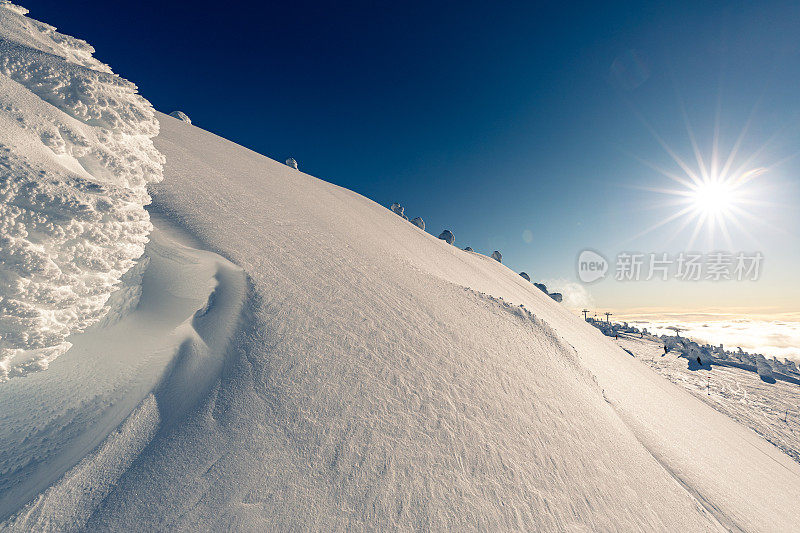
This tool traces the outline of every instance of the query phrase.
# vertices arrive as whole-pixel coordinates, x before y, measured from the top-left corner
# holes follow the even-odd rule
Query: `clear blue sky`
[[[511,268],[530,272],[535,279],[575,278],[575,256],[590,246],[610,257],[623,250],[679,252],[689,245],[689,231],[665,244],[678,221],[630,241],[631,237],[678,209],[663,204],[669,197],[645,189],[680,186],[637,160],[646,160],[680,174],[681,170],[651,134],[645,122],[682,156],[696,165],[680,108],[683,101],[703,156],[710,155],[717,109],[721,153],[725,156],[753,112],[740,153],[746,155],[772,139],[750,166],[769,169],[748,192],[765,203],[746,208],[774,227],[752,225],[751,238],[732,232],[733,250],[763,250],[766,269],[761,281],[749,284],[689,283],[620,283],[610,279],[589,287],[597,302],[607,308],[729,306],[797,310],[800,294],[796,271],[800,262],[798,160],[776,164],[800,148],[800,4],[793,2],[633,2],[629,3],[343,2],[144,2],[28,1],[31,16],[90,42],[114,71],[138,84],[142,94],[164,113],[181,108],[201,127],[279,160],[294,156],[304,171],[358,192],[382,204],[401,202],[410,216],[422,216],[434,235],[446,227],[456,234],[456,244],[488,253],[498,248]],[[698,249],[722,247],[702,240],[692,244]]]

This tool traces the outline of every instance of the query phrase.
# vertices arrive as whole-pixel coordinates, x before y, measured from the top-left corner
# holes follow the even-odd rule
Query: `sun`
[[[711,216],[726,216],[730,214],[736,203],[735,188],[731,183],[709,180],[693,186],[690,197],[693,206],[696,212],[702,215]]]
[[[674,226],[674,231],[664,237],[661,245],[666,246],[680,236],[689,236],[684,249],[694,249],[700,239],[709,250],[718,247],[722,241],[729,249],[733,247],[733,236],[743,236],[751,243],[759,243],[751,231],[755,227],[763,227],[775,231],[782,231],[767,220],[764,215],[765,210],[777,206],[765,196],[766,191],[762,178],[770,174],[772,169],[792,158],[794,154],[767,165],[757,163],[770,145],[771,139],[750,153],[742,153],[743,142],[749,127],[747,122],[726,156],[720,153],[719,116],[715,125],[710,151],[705,153],[700,148],[684,109],[683,115],[694,158],[683,158],[642,118],[644,124],[677,167],[669,169],[630,154],[641,163],[673,182],[673,186],[660,186],[636,185],[631,187],[658,194],[647,208],[661,212],[655,223],[625,240],[626,244],[667,225]],[[675,210],[666,214],[663,208]]]
[[[709,245],[713,248],[717,237],[721,237],[727,246],[732,247],[731,229],[735,228],[755,242],[747,227],[764,222],[754,215],[749,208],[757,204],[753,182],[769,169],[761,167],[748,168],[742,165],[737,168],[732,167],[733,157],[722,163],[712,157],[709,166],[698,153],[698,168],[694,169],[670,152],[682,170],[678,173],[665,171],[652,165],[647,165],[681,185],[676,188],[660,188],[642,187],[647,190],[663,195],[671,196],[671,200],[659,201],[653,208],[672,206],[678,208],[671,215],[667,215],[628,240],[633,240],[671,223],[676,223],[676,228],[665,244],[687,231],[689,236],[687,247],[691,249],[702,235],[706,235]]]

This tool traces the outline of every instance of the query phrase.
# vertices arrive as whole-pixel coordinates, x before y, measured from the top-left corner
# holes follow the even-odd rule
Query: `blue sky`
[[[732,231],[732,250],[763,251],[766,267],[758,283],[618,282],[610,279],[588,287],[597,305],[611,309],[654,307],[696,309],[711,307],[795,311],[800,292],[795,273],[800,262],[798,160],[786,158],[800,148],[800,5],[796,2],[490,3],[486,2],[234,3],[100,2],[30,1],[30,15],[94,44],[98,57],[137,85],[159,111],[184,110],[199,126],[281,161],[292,155],[306,172],[356,191],[384,205],[400,201],[410,216],[423,216],[432,234],[451,228],[458,244],[487,253],[500,249],[505,263],[538,279],[576,280],[575,260],[582,248],[594,248],[610,258],[622,251],[678,253],[689,245],[691,229],[666,242],[680,220],[633,240],[629,239],[678,209],[665,203],[673,197],[646,189],[682,187],[640,162],[639,158],[679,174],[683,172],[651,134],[654,130],[678,155],[696,166],[682,111],[683,105],[704,158],[710,157],[717,116],[720,154],[726,155],[749,120],[739,153],[745,156],[771,140],[749,167],[770,169],[753,182],[747,196],[762,203],[745,208],[768,226],[748,221],[751,237]],[[701,237],[693,246],[704,251],[724,247]]]

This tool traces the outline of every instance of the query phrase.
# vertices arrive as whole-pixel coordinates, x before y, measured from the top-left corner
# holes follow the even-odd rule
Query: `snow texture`
[[[171,112],[169,115],[177,119],[187,123],[191,125],[192,122],[189,116],[185,113],[179,110],[178,110]]]
[[[163,157],[153,148],[152,139],[160,130],[151,105],[137,94],[133,84],[113,74],[109,68],[92,57],[93,49],[85,42],[59,33],[51,26],[26,18],[24,9],[6,3],[0,4],[0,382],[47,366],[70,347],[67,337],[96,323],[109,311],[108,299],[143,252],[151,226],[144,206],[151,201],[145,186],[161,180]]]

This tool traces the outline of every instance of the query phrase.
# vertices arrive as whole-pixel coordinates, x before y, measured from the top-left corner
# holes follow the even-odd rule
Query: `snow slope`
[[[149,186],[160,233],[153,234],[147,269],[141,268],[141,299],[135,307],[113,304],[119,316],[63,338],[74,347],[44,371],[2,384],[3,404],[16,406],[0,428],[0,465],[6,485],[0,497],[0,528],[10,530],[311,530],[390,529],[697,531],[713,530],[788,531],[799,521],[800,466],[763,439],[656,374],[498,261],[447,244],[369,200],[257,154],[172,117],[157,114],[161,129],[154,146],[166,157],[163,182]],[[48,121],[62,116],[31,89],[17,90],[8,99],[24,113],[35,108]],[[11,154],[30,157],[43,141],[18,130],[5,138]],[[31,41],[41,42],[48,29],[28,25]],[[137,275],[121,284],[121,290],[136,292]],[[145,199],[137,194],[131,209],[137,214]],[[29,174],[8,173],[10,183]],[[90,114],[105,100],[87,103]],[[58,393],[75,388],[64,400]]]
[[[639,365],[522,278],[491,259],[447,245],[363,197],[291,169],[177,120],[161,116],[162,131],[155,144],[167,156],[166,181],[154,189],[155,204],[172,219],[245,269],[252,281],[248,326],[241,331],[218,386],[202,408],[155,439],[86,523],[87,528],[142,526],[155,529],[298,528],[408,528],[698,530],[740,526],[752,530],[779,530],[796,517],[790,504],[777,511],[768,499],[787,504],[798,487],[797,467],[769,445]],[[721,470],[717,475],[741,485],[725,485],[727,492],[710,482],[702,461],[671,453],[673,445],[690,452],[708,445],[685,435],[687,412],[695,415],[707,434],[719,427],[728,440],[713,451],[725,461],[756,453],[756,463],[785,490],[780,497],[760,484]],[[524,303],[538,319],[476,290]],[[650,420],[668,406],[680,412],[654,423]],[[595,371],[606,364],[599,387],[583,364]],[[686,468],[704,472],[687,480]],[[640,396],[654,395],[654,401],[640,404]]]
[[[363,197],[296,171],[191,126],[160,115],[162,131],[155,144],[167,156],[166,181],[153,189],[156,205],[210,246],[243,267],[253,281],[250,326],[242,331],[218,390],[194,416],[155,443],[90,520],[89,526],[131,525],[156,504],[145,524],[154,528],[303,527],[327,528],[388,527],[564,530],[569,528],[698,530],[717,527],[758,531],[788,531],[796,521],[800,471],[795,463],[756,435],[659,377],[513,272],[485,256],[463,252],[423,232]],[[536,320],[494,298],[502,297],[535,312]]]

